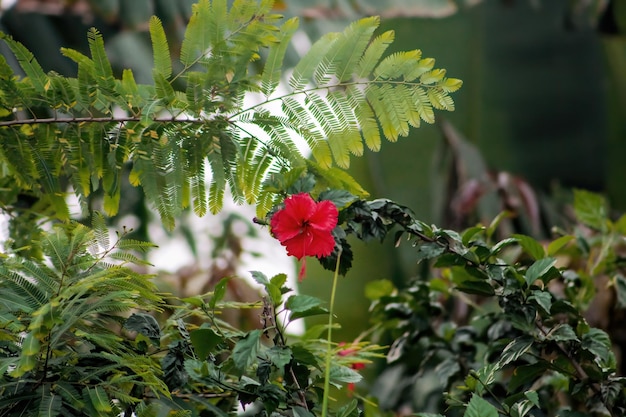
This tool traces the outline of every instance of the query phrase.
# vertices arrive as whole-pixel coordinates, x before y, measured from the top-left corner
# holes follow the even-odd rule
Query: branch
[[[26,125],[37,124],[47,124],[66,123],[70,124],[91,123],[117,123],[121,124],[131,122],[141,122],[143,118],[135,116],[125,116],[123,117],[65,117],[19,119],[4,121],[0,121],[0,127],[6,127]],[[209,120],[201,119],[179,119],[175,117],[157,117],[151,119],[152,122],[159,123],[179,123],[196,124],[201,125],[206,124]]]

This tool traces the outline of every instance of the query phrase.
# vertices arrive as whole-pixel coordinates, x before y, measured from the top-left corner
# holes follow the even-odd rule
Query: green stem
[[[327,417],[328,413],[328,406],[330,383],[330,373],[333,355],[332,340],[333,315],[335,298],[339,272],[339,268],[342,250],[340,249],[337,257],[337,261],[333,279],[331,294],[329,309],[329,316],[327,334],[327,346],[325,366],[324,386],[322,406],[322,417]]]

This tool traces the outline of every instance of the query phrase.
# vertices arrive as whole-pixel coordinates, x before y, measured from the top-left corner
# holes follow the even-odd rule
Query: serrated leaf
[[[499,415],[496,407],[484,399],[473,393],[472,396],[462,417],[498,417]]]
[[[259,341],[262,334],[261,330],[257,329],[250,332],[236,343],[233,349],[231,356],[236,367],[241,371],[245,371],[252,363],[256,361],[259,348]]]
[[[339,209],[343,208],[347,206],[358,199],[358,197],[347,191],[343,190],[331,189],[333,190],[326,190],[319,194],[318,200],[329,200]]]
[[[267,356],[271,363],[279,369],[282,370],[286,365],[290,363],[293,357],[292,353],[290,348],[286,346],[274,346],[266,351]]]
[[[22,68],[36,90],[40,93],[44,94],[48,83],[47,77],[42,68],[31,52],[23,45],[4,33],[0,33],[0,39],[4,40],[16,57]]]
[[[331,364],[330,377],[331,383],[339,387],[339,383],[356,383],[362,380],[362,376],[354,370],[346,366],[334,364]]]

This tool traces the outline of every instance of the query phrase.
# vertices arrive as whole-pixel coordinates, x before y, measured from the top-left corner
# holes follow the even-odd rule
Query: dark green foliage
[[[123,328],[137,331],[153,344],[159,345],[159,334],[152,316],[139,312],[125,320],[132,310],[159,311],[161,300],[148,276],[135,272],[130,266],[136,257],[131,251],[145,249],[153,245],[141,242],[125,241],[121,235],[110,246],[107,232],[96,215],[93,230],[78,224],[60,225],[42,235],[42,259],[35,259],[5,254],[0,267],[0,331],[2,342],[0,350],[0,414],[5,415],[95,415],[117,415],[142,400],[144,395],[165,396],[169,394],[150,358],[144,355],[148,348],[140,337],[130,338]]]
[[[381,383],[405,388],[391,396],[379,392],[382,408],[393,408],[412,398],[416,389],[437,399],[440,410],[445,401],[450,409],[448,416],[494,416],[564,415],[571,409],[584,411],[585,415],[618,416],[626,412],[626,385],[613,350],[615,343],[621,351],[624,345],[621,339],[610,340],[609,328],[601,329],[587,322],[599,313],[587,310],[596,291],[612,291],[617,299],[623,294],[619,285],[585,289],[585,280],[603,280],[608,274],[609,282],[617,282],[623,273],[623,264],[615,257],[624,235],[623,217],[614,223],[607,216],[606,202],[598,195],[586,192],[576,192],[574,208],[582,227],[576,230],[576,236],[559,236],[552,242],[542,244],[527,236],[517,235],[499,242],[491,241],[492,228],[477,227],[460,234],[427,225],[413,218],[409,211],[389,201],[357,202],[348,211],[346,227],[364,238],[384,238],[394,227],[409,235],[420,262],[433,260],[426,276],[415,280],[408,288],[396,289],[388,280],[371,283],[366,294],[372,299],[373,323],[381,328],[378,338],[392,343],[388,356],[389,367],[381,376]],[[438,379],[430,392],[417,386],[420,382],[414,379],[415,374]],[[557,263],[556,257],[570,259],[569,264]],[[425,405],[413,401],[418,410]],[[589,233],[589,226],[601,232]],[[576,284],[579,289],[564,290]]]

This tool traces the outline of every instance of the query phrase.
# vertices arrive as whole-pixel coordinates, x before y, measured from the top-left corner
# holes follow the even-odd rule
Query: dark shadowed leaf
[[[211,329],[207,328],[199,328],[201,329],[194,330],[190,332],[190,339],[193,346],[198,357],[202,359],[207,358],[210,353],[221,343],[223,342],[223,338]]]
[[[126,321],[124,325],[126,329],[140,333],[149,338],[154,346],[159,346],[160,344],[161,331],[158,323],[154,317],[148,314],[142,313],[133,313]]]

